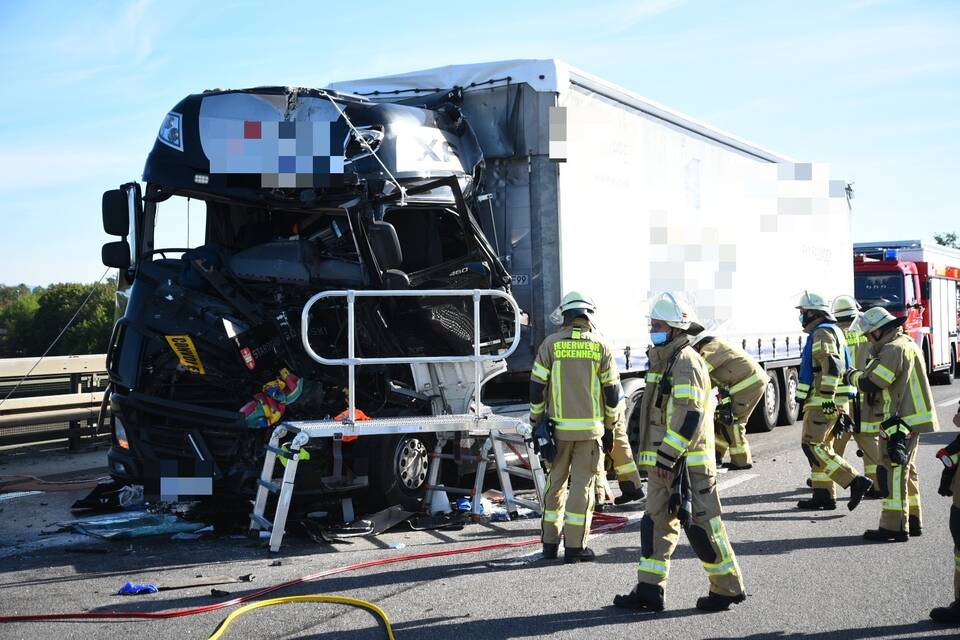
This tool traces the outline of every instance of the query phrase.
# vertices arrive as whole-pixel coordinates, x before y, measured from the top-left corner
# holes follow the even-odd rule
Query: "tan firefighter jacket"
[[[704,360],[713,386],[723,388],[731,397],[740,394],[758,397],[763,394],[769,379],[764,369],[742,349],[720,338],[709,336],[700,340],[694,347]]]
[[[715,468],[712,388],[707,366],[703,359],[690,345],[690,336],[681,336],[662,346],[651,347],[647,353],[649,362],[645,388],[640,409],[640,466],[649,467],[657,466],[672,469],[682,455],[686,455],[688,464],[692,471],[715,473]]]
[[[570,325],[547,337],[540,346],[531,374],[531,382],[544,385],[542,398],[535,397],[538,384],[531,384],[530,424],[535,426],[545,413],[555,422],[554,437],[558,440],[579,441],[602,437],[604,429],[613,429],[624,407],[619,377],[610,346],[592,330],[588,321],[577,319]]]
[[[862,395],[862,421],[864,427],[879,428],[891,435],[897,431],[897,424],[882,425],[887,421],[898,417],[912,433],[925,433],[938,431],[939,427],[931,389],[927,379],[925,362],[919,346],[897,326],[896,331],[890,331],[869,348],[873,357],[863,371],[855,371],[851,376],[851,383],[858,387]]]

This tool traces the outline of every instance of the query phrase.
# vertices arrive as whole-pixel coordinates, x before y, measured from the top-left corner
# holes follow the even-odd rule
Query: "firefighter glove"
[[[602,450],[604,454],[608,454],[612,451],[614,443],[614,433],[612,429],[605,429],[603,433],[601,442],[602,444]]]
[[[899,430],[888,437],[887,444],[887,453],[889,458],[894,465],[906,465],[908,460],[907,449],[907,435],[903,430]]]
[[[724,426],[732,426],[734,422],[734,418],[731,404],[719,405],[715,411],[715,422]]]
[[[955,466],[951,468],[945,468],[942,472],[940,482],[938,489],[938,494],[942,496],[949,497],[953,495],[951,487],[953,482],[954,476],[957,470]]]

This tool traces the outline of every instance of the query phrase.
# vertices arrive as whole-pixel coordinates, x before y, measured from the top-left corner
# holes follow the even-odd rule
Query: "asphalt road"
[[[807,464],[799,448],[799,424],[752,436],[755,468],[721,475],[720,484],[727,528],[743,572],[749,598],[728,612],[706,615],[693,609],[696,598],[707,593],[707,578],[683,536],[672,564],[665,613],[646,617],[611,607],[612,597],[632,588],[639,551],[638,509],[617,512],[633,518],[627,528],[594,537],[590,543],[600,556],[594,564],[568,565],[539,561],[539,545],[404,562],[332,576],[276,594],[337,594],[375,602],[389,614],[397,638],[638,638],[900,638],[956,637],[960,629],[937,626],[926,619],[930,608],[952,600],[953,553],[948,528],[949,499],[936,495],[941,467],[933,453],[957,434],[950,420],[960,398],[960,385],[933,387],[943,431],[922,438],[919,456],[925,523],[923,535],[901,544],[873,544],[862,541],[862,532],[877,525],[879,501],[868,501],[855,511],[797,512],[794,502],[806,493]],[[86,491],[63,491],[0,501],[0,615],[79,610],[150,611],[215,603],[226,598],[211,596],[207,586],[129,598],[110,595],[127,580],[166,583],[198,576],[256,574],[254,583],[218,587],[236,596],[291,578],[353,563],[494,542],[527,540],[538,535],[539,520],[475,524],[455,532],[412,532],[402,526],[373,540],[356,539],[349,545],[320,546],[293,538],[276,557],[244,539],[181,541],[159,538],[111,544],[74,535],[40,536],[37,532],[52,521],[69,519],[68,505]],[[261,610],[240,618],[229,630],[228,638],[384,638],[386,633],[371,614],[337,605],[299,604]],[[0,638],[206,638],[230,609],[195,616],[155,621],[22,623],[0,625]],[[42,475],[69,465],[74,474],[97,475],[103,453],[80,455],[50,454],[38,463],[20,456],[0,455],[0,474],[27,473]],[[77,544],[108,551],[101,555],[71,551]],[[848,451],[855,467],[862,464]]]

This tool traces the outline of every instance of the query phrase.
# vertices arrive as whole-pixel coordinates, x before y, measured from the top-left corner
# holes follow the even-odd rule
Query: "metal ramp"
[[[518,506],[541,510],[545,481],[539,459],[528,439],[531,430],[523,419],[492,413],[479,402],[482,385],[481,363],[503,361],[516,349],[520,334],[520,311],[512,297],[499,290],[400,290],[396,291],[333,291],[316,294],[305,305],[302,314],[301,331],[304,347],[310,357],[323,365],[347,366],[349,383],[347,415],[343,421],[328,420],[283,422],[274,429],[267,447],[250,522],[251,532],[270,530],[270,550],[276,552],[280,548],[293,494],[301,450],[314,438],[333,438],[335,450],[346,437],[412,433],[435,433],[438,443],[431,457],[427,483],[427,505],[438,492],[472,495],[472,513],[480,514],[484,477],[490,463],[495,465],[506,508],[511,513],[516,513]],[[354,300],[359,297],[437,297],[470,296],[473,300],[474,321],[473,354],[464,356],[414,357],[355,357]],[[385,418],[357,421],[355,399],[355,367],[367,364],[417,364],[468,363],[474,364],[472,403],[461,408],[468,412],[430,416]],[[346,358],[326,358],[317,354],[308,343],[309,311],[318,300],[332,297],[344,297],[347,301],[348,335],[348,353]],[[442,453],[443,446],[455,434],[485,438],[477,463],[477,476],[472,490],[458,489],[437,484],[442,460],[452,455]],[[510,303],[514,312],[514,337],[505,352],[494,354],[480,354],[480,301],[483,296],[502,297]],[[518,498],[513,490],[511,477],[522,477],[533,481],[538,501]],[[278,495],[277,507],[272,522],[265,514],[270,492]],[[278,457],[287,460],[282,479],[273,478]],[[352,519],[352,504],[347,498],[344,502],[344,519]],[[279,444],[289,433],[294,436],[286,450]],[[519,464],[509,462],[507,449],[516,454]]]

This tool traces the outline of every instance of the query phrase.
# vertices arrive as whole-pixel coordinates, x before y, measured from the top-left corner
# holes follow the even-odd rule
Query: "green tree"
[[[27,356],[40,356],[67,325],[85,299],[90,296],[83,308],[48,355],[68,355],[102,353],[106,350],[113,324],[116,282],[112,279],[100,284],[60,283],[48,286],[37,298],[37,307],[29,334],[22,337]]]
[[[958,238],[958,234],[954,232],[945,232],[943,233],[934,234],[935,241],[940,245],[950,247],[956,249],[960,249],[960,238]]]
[[[26,355],[25,339],[31,332],[31,325],[39,306],[36,294],[26,285],[22,284],[14,287],[0,285],[0,328],[2,335],[0,342],[0,357],[17,357]]]

